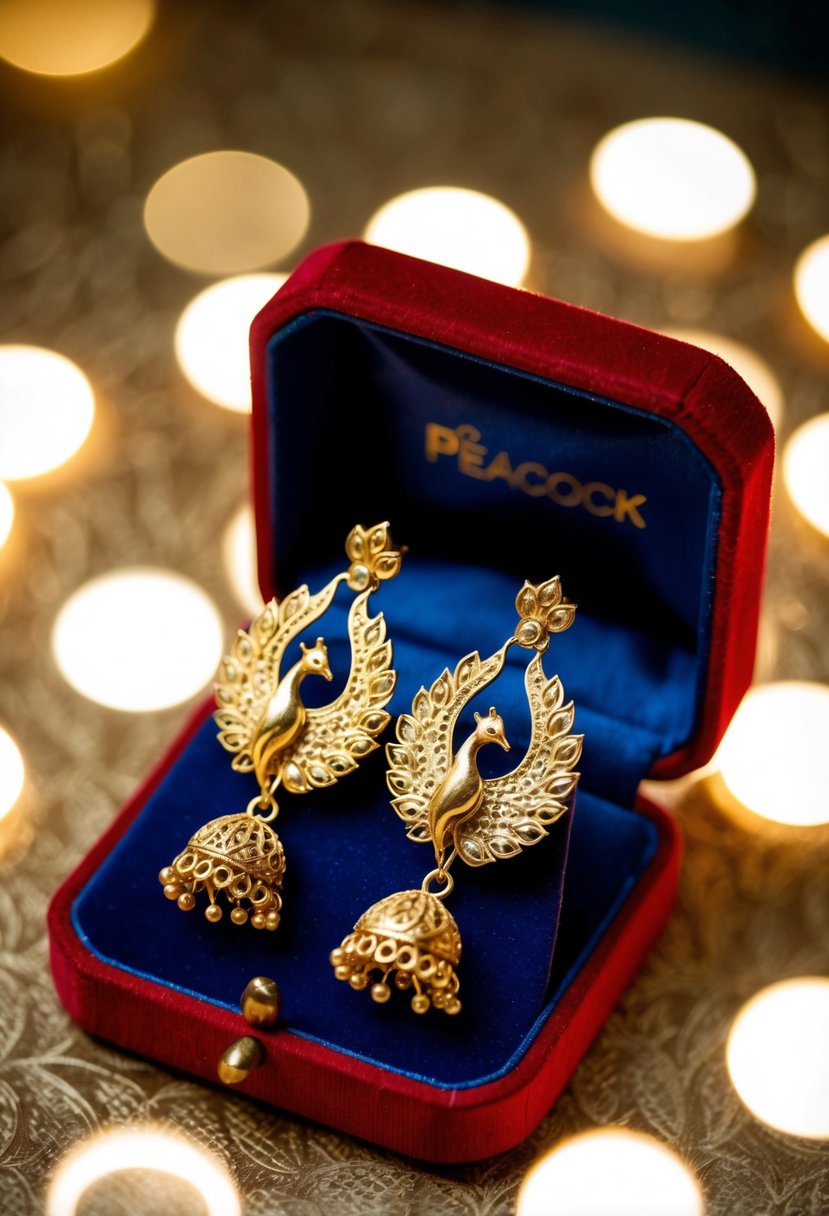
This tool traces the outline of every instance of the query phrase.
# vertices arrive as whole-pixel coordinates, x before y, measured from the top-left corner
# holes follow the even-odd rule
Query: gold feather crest
[[[427,842],[431,839],[428,817],[429,800],[446,776],[453,758],[453,730],[458,717],[466,703],[492,681],[503,668],[509,643],[487,659],[482,661],[477,651],[462,657],[452,673],[446,668],[428,690],[423,686],[414,698],[411,714],[400,714],[396,727],[397,742],[385,745],[388,764],[387,784],[392,796],[392,807],[407,826],[407,837],[418,842]]]
[[[370,616],[367,602],[381,582],[397,575],[404,550],[393,547],[387,522],[370,528],[354,527],[346,540],[346,552],[352,564],[315,595],[303,584],[279,603],[273,598],[247,630],[239,630],[229,654],[224,660],[215,691],[218,708],[214,715],[221,745],[233,754],[232,767],[239,772],[254,772],[264,789],[269,781],[295,793],[330,785],[357,767],[359,760],[378,746],[375,740],[390,720],[385,709],[397,683],[383,615]],[[286,673],[281,670],[287,646],[327,611],[342,581],[358,592],[347,616],[352,661],[344,689],[331,704],[306,709],[299,695],[299,681],[313,671],[332,679],[324,638],[318,638],[315,647],[302,646],[303,659]]]
[[[476,651],[462,658],[452,673],[446,668],[429,689],[421,688],[414,700],[411,713],[398,717],[396,743],[387,743],[388,783],[395,812],[405,822],[409,839],[434,843],[429,813],[430,804],[456,759],[453,749],[453,731],[463,706],[501,673],[509,647],[515,643],[537,652],[525,671],[525,687],[531,715],[531,738],[526,754],[516,769],[499,779],[484,781],[482,798],[474,811],[460,820],[454,830],[454,846],[462,860],[474,867],[512,856],[546,837],[549,827],[566,812],[580,776],[574,769],[581,755],[583,737],[572,733],[574,709],[572,700],[566,704],[559,677],[545,678],[541,657],[548,647],[550,634],[570,627],[576,606],[563,597],[558,576],[536,587],[526,583],[515,600],[520,619],[514,636],[486,661]]]

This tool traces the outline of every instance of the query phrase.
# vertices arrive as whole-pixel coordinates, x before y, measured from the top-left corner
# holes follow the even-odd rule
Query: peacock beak
[[[326,667],[321,669],[320,675],[321,674],[323,675],[327,682],[331,682],[333,678],[333,674],[331,671],[330,666],[326,665]]]
[[[505,737],[503,735],[498,737],[495,741],[499,743],[502,748],[507,752],[511,751],[510,745]]]

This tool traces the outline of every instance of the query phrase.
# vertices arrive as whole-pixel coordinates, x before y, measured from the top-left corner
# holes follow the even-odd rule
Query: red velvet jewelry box
[[[734,371],[709,353],[594,313],[355,242],[321,249],[309,257],[253,323],[251,343],[254,398],[253,466],[260,581],[266,599],[306,582],[316,590],[343,564],[342,543],[352,524],[391,519],[394,538],[409,547],[401,574],[371,601],[384,612],[399,678],[391,711],[406,712],[417,689],[473,649],[489,655],[512,633],[519,586],[558,574],[579,610],[570,632],[555,637],[544,661],[548,676],[558,671],[585,739],[577,804],[538,846],[495,866],[459,871],[450,906],[463,934],[461,1014],[413,1016],[402,994],[382,1006],[335,980],[327,957],[366,907],[388,893],[420,884],[430,853],[409,840],[389,805],[381,750],[335,788],[284,799],[278,828],[289,859],[283,922],[275,935],[183,915],[163,898],[156,876],[203,821],[246,808],[255,779],[232,771],[205,703],[148,780],[56,895],[49,916],[53,974],[61,1001],[87,1032],[212,1082],[223,1050],[250,1029],[239,1014],[238,996],[252,975],[272,975],[283,990],[280,1028],[259,1034],[266,1057],[239,1091],[417,1158],[453,1162],[477,1159],[517,1145],[542,1120],[648,951],[672,908],[681,850],[672,817],[636,796],[643,777],[675,777],[708,761],[751,678],[769,506],[774,437],[766,413]],[[514,766],[530,734],[521,681],[524,659],[517,655],[483,697],[503,715],[514,750],[498,772]],[[346,601],[336,600],[324,627],[334,672],[347,670]]]

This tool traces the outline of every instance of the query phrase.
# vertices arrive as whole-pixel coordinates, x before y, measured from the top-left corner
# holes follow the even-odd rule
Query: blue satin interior
[[[327,957],[368,905],[395,890],[418,885],[431,864],[428,847],[409,842],[389,806],[383,754],[377,751],[335,789],[297,797],[284,794],[278,825],[288,859],[283,922],[275,935],[205,921],[200,911],[185,915],[163,899],[156,875],[203,822],[240,811],[255,792],[253,779],[234,773],[208,719],[150,797],[137,820],[75,901],[75,925],[90,949],[116,965],[232,1009],[251,975],[272,974],[283,988],[285,1025],[336,1048],[444,1087],[466,1087],[501,1074],[527,1049],[541,1020],[582,966],[655,854],[658,830],[631,809],[637,786],[657,757],[675,750],[692,732],[707,661],[708,604],[721,495],[715,473],[677,426],[628,408],[339,316],[319,312],[304,315],[274,338],[270,352],[271,498],[281,591],[307,580],[314,590],[343,565],[342,542],[352,523],[391,519],[395,540],[409,545],[402,572],[371,601],[386,617],[399,675],[392,712],[408,710],[414,693],[472,648],[489,655],[515,628],[514,598],[522,582],[561,573],[565,592],[580,605],[573,628],[554,640],[544,661],[548,676],[559,672],[585,740],[577,807],[553,828],[550,839],[507,862],[474,870],[459,866],[450,906],[462,934],[461,1015],[414,1017],[401,993],[382,1008],[334,979]],[[425,424],[451,432],[463,424],[476,428],[486,462],[505,451],[513,469],[524,461],[569,474],[571,485],[597,483],[643,496],[645,528],[522,492],[498,476],[486,481],[461,471],[452,455],[425,458]],[[472,710],[498,706],[513,750],[487,749],[480,754],[485,777],[507,771],[522,757],[530,732],[522,677],[529,653],[513,647],[505,672],[463,714],[455,742],[472,726]],[[311,634],[324,633],[339,681],[350,664],[346,635],[347,592],[342,593]],[[338,688],[309,678],[302,687],[308,703],[330,700]]]

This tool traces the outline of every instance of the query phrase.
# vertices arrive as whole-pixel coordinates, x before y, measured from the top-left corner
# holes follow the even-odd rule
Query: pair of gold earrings
[[[456,858],[476,867],[515,855],[546,837],[548,828],[566,812],[575,789],[582,737],[571,733],[574,713],[557,676],[547,679],[541,662],[552,635],[570,627],[577,607],[563,596],[558,576],[535,587],[526,582],[515,600],[519,621],[514,634],[487,660],[472,651],[415,696],[411,712],[397,719],[397,742],[386,745],[392,805],[413,841],[432,844],[436,863],[419,889],[394,893],[369,908],[330,958],[337,977],[383,1004],[391,996],[390,977],[397,988],[412,990],[411,1008],[421,1014],[432,1006],[452,1015],[459,1011],[457,967],[462,953],[459,928],[443,902],[455,884],[449,868]],[[335,784],[373,750],[391,715],[385,710],[397,683],[383,615],[370,616],[367,602],[381,582],[398,574],[405,550],[393,546],[387,522],[370,528],[354,527],[345,542],[349,566],[313,596],[304,585],[278,603],[273,599],[247,631],[239,632],[216,685],[218,740],[233,755],[232,768],[254,774],[260,789],[243,812],[215,819],[201,827],[159,877],[166,897],[188,912],[202,890],[208,895],[207,920],[222,920],[220,897],[231,904],[231,921],[273,931],[279,925],[286,857],[271,823],[278,813],[277,789],[301,793]],[[491,742],[509,751],[503,720],[493,706],[485,716],[475,714],[476,728],[455,752],[453,731],[463,707],[498,676],[513,644],[536,652],[524,674],[532,724],[528,753],[511,773],[487,782],[478,771],[477,752]],[[300,659],[283,675],[280,668],[287,646],[323,615],[343,581],[356,593],[347,617],[352,663],[343,691],[329,706],[306,708],[300,684],[311,674],[332,680],[325,640],[301,646]]]

